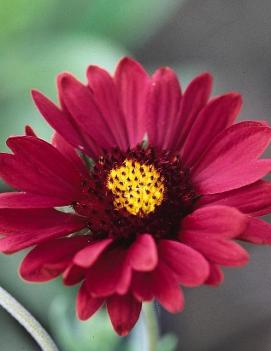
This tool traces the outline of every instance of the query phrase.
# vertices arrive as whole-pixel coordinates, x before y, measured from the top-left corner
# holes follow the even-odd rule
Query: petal
[[[62,206],[67,205],[67,201],[60,198],[54,197],[49,197],[44,195],[40,195],[23,192],[11,192],[7,193],[0,193],[0,209],[7,208],[45,208],[58,207]]]
[[[271,129],[256,122],[242,122],[232,126],[222,133],[217,136],[206,153],[192,171],[193,183],[197,190],[201,194],[209,194],[227,191],[241,187],[252,183],[263,177],[267,173],[271,170],[271,160],[257,160],[261,155],[269,144],[271,139]]]
[[[161,149],[167,149],[170,144],[175,133],[176,120],[180,105],[182,94],[178,79],[174,71],[166,67],[164,67],[157,70],[152,77],[150,88],[148,94],[148,102],[146,115],[148,119],[148,139],[150,144]]]
[[[184,297],[181,289],[175,279],[174,274],[166,265],[160,262],[157,268],[153,274],[153,284],[152,288],[155,297],[159,302],[168,312],[175,313],[182,311],[184,307]]]
[[[241,188],[217,194],[206,195],[201,197],[197,202],[197,206],[200,207],[208,205],[221,205],[230,206],[238,208],[241,212],[249,214],[253,216],[261,216],[267,214],[271,212],[271,183],[263,180],[259,180],[259,181]]]
[[[144,273],[140,272],[133,272],[132,282],[131,285],[131,289],[135,298],[139,300],[140,301],[150,301],[153,299],[154,295],[152,288],[152,282],[153,272],[148,272]]]
[[[32,96],[34,101],[37,107],[42,115],[51,126],[68,142],[75,147],[83,151],[91,157],[96,154],[96,146],[92,150],[93,145],[93,141],[88,140],[83,134],[81,129],[67,111],[64,112],[51,101],[46,97],[38,91],[32,90]]]
[[[154,269],[157,264],[158,260],[156,244],[153,238],[150,234],[142,234],[138,236],[136,240],[129,249],[128,256],[129,261],[131,266],[134,270],[141,271],[150,271]]]
[[[77,231],[85,227],[85,224],[83,219],[75,215],[65,213],[52,209],[0,209],[0,233],[7,236],[0,240],[0,250],[7,253],[14,252],[44,241],[50,239],[66,235]]]
[[[63,284],[70,286],[75,285],[82,281],[85,278],[86,270],[81,267],[77,266],[72,263],[65,269],[65,270],[62,275],[63,277]]]
[[[208,277],[205,282],[205,284],[213,286],[217,286],[221,284],[223,282],[224,278],[224,274],[219,265],[211,263],[210,264],[210,273]]]
[[[91,297],[85,285],[85,283],[83,283],[80,288],[77,295],[76,306],[77,315],[80,320],[86,320],[90,318],[102,305],[104,301],[103,299]]]
[[[13,137],[8,139],[7,144],[16,155],[0,154],[0,174],[4,180],[12,186],[23,190],[35,193],[56,196],[60,196],[63,198],[71,198],[77,195],[80,188],[81,180],[80,174],[76,171],[71,163],[67,160],[50,144],[36,137],[22,136],[24,137]]]
[[[183,232],[181,235],[182,241],[200,252],[210,261],[221,265],[230,266],[241,266],[247,263],[249,257],[247,251],[239,245],[230,239],[226,239],[222,237],[211,235],[200,231],[198,232]]]
[[[117,92],[115,83],[110,75],[106,71],[102,69],[97,66],[90,66],[87,71],[88,84],[94,95],[95,99],[99,106],[99,108],[106,120],[112,131],[120,149],[124,151],[128,150],[129,146],[128,132],[127,131],[125,118],[119,104]]]
[[[240,240],[251,242],[255,244],[271,244],[271,225],[268,223],[259,219],[255,218],[251,218],[249,224],[247,228],[239,237]]]
[[[25,127],[25,134],[26,136],[30,136],[37,137],[36,133],[34,131],[31,126],[27,125]]]
[[[178,242],[170,240],[161,240],[159,243],[159,255],[160,259],[168,265],[172,270],[177,275],[179,283],[183,285],[192,287],[197,286],[203,283],[206,279],[209,273],[209,267],[208,263],[202,255],[198,252],[188,246]]]
[[[203,154],[210,143],[217,135],[228,127],[233,124],[234,121],[241,109],[242,99],[240,95],[235,93],[231,93],[217,97],[209,102],[201,111],[194,124],[193,127],[187,137],[182,155],[182,159],[187,167],[191,167]]]
[[[249,220],[248,216],[243,214],[234,208],[223,206],[216,206],[212,207],[205,207],[197,210],[183,219],[182,230],[179,235],[180,240],[203,254],[209,260],[218,264],[234,266],[246,264],[248,258],[248,254],[241,246],[230,240],[230,239],[238,236],[245,231]]]
[[[84,130],[84,134],[88,135],[101,150],[115,147],[117,144],[109,125],[99,109],[94,97],[90,89],[81,83],[71,75],[67,73],[59,74],[58,80],[59,92],[64,103],[70,113],[80,128]]]
[[[93,265],[89,269],[86,282],[90,293],[93,297],[103,297],[108,296],[118,291],[122,293],[126,292],[130,284],[131,276],[131,270],[129,266],[126,261],[126,251],[119,248],[103,253]]]
[[[79,266],[86,268],[90,267],[98,258],[105,249],[112,243],[112,239],[104,239],[106,240],[102,240],[94,242],[93,242],[88,246],[83,249],[76,254],[74,258],[74,263]]]
[[[10,137],[7,141],[8,146],[21,161],[27,162],[31,161],[34,166],[38,167],[40,171],[46,168],[46,171],[53,174],[56,178],[62,178],[66,182],[77,185],[81,180],[76,169],[71,162],[70,162],[55,148],[50,144],[43,140],[36,137],[20,136]]]
[[[68,143],[66,141],[59,133],[54,133],[53,136],[52,141],[52,145],[68,159],[80,173],[86,177],[88,177],[89,173],[88,169],[83,161],[79,156],[76,150]]]
[[[204,74],[197,76],[188,86],[184,93],[180,108],[178,119],[178,123],[176,124],[176,128],[175,135],[172,139],[171,146],[168,148],[173,152],[179,151],[182,147],[188,134],[190,131],[198,115],[201,110],[206,104],[209,98],[211,92],[212,84],[212,77],[209,73],[204,73]],[[175,141],[178,140],[178,142]]]
[[[231,168],[231,164],[229,167],[224,173],[221,169],[215,174],[208,173],[209,170],[211,173],[211,167],[199,176],[200,177],[196,176],[193,180],[195,187],[197,192],[203,194],[212,194],[219,193],[242,187],[253,183],[267,175],[271,170],[271,160],[269,159],[260,160],[254,161],[248,164]]]
[[[86,244],[88,239],[84,236],[79,237],[68,238],[64,238],[53,240],[37,246],[31,251],[29,252],[23,260],[20,266],[20,273],[21,277],[29,281],[38,282],[42,282],[50,280],[56,277],[64,271],[71,261],[74,254],[81,248]]]
[[[107,300],[107,308],[110,319],[114,329],[118,335],[122,336],[126,336],[134,326],[138,319],[140,314],[141,308],[141,303],[134,299],[132,295],[128,294],[123,296],[118,295],[114,295]]]
[[[130,287],[132,276],[132,270],[129,264],[125,263],[124,264],[116,287],[115,292],[120,295],[123,295],[127,293]]]
[[[245,230],[248,223],[248,217],[236,209],[232,207],[222,206],[209,206],[211,207],[206,207],[196,210],[192,214],[185,217],[182,223],[182,231],[180,235],[182,236],[182,232],[197,232],[201,234],[205,234],[209,236],[214,236],[228,238],[232,238],[237,236]]]
[[[166,309],[170,312],[175,313],[182,310],[184,306],[184,299],[182,291],[179,287],[178,280],[175,273],[163,260],[159,260],[158,266],[151,272],[136,272],[133,274],[133,278],[131,287],[134,297],[140,301],[150,301],[155,297],[161,304]]]
[[[55,182],[54,176],[50,176],[43,174],[41,174],[36,171],[17,158],[13,155],[1,153],[0,156],[0,176],[5,182],[11,186],[16,189],[20,189],[31,193],[54,197],[56,196],[64,201],[64,204],[68,204],[72,202],[73,196],[71,198],[70,189],[67,194],[67,189],[62,190],[61,181]]]
[[[149,84],[149,78],[147,74],[139,63],[127,57],[121,60],[116,69],[114,78],[117,89],[119,101],[126,120],[130,146],[132,148],[142,141],[147,128],[145,120],[146,102],[147,92]]]

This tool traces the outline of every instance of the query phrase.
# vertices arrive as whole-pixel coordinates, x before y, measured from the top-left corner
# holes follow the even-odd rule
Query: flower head
[[[84,85],[67,72],[58,76],[59,107],[37,91],[33,91],[33,98],[42,115],[56,131],[51,144],[39,139],[29,126],[25,136],[10,137],[7,143],[13,154],[1,153],[0,158],[0,176],[11,186],[20,191],[0,194],[0,251],[12,253],[27,247],[35,246],[25,257],[20,267],[20,276],[29,281],[47,281],[61,275],[65,285],[81,284],[77,298],[77,312],[80,319],[87,319],[105,303],[114,328],[119,335],[126,335],[137,321],[143,302],[155,299],[167,310],[174,313],[183,310],[184,300],[180,285],[194,287],[203,284],[218,285],[224,279],[220,266],[240,266],[247,262],[248,254],[235,239],[259,243],[271,243],[271,226],[257,218],[269,212],[271,207],[271,185],[262,179],[271,169],[271,160],[260,158],[271,141],[271,130],[266,123],[253,121],[235,122],[241,106],[241,96],[234,92],[210,99],[211,77],[207,72],[195,78],[183,93],[175,73],[169,68],[160,68],[150,77],[137,62],[125,57],[118,65],[113,77],[100,67],[90,66],[87,71],[88,84]]]

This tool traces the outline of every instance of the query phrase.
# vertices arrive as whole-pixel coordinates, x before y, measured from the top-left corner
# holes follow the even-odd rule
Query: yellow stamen
[[[107,188],[114,194],[114,205],[116,209],[124,209],[133,215],[137,215],[141,217],[150,213],[154,212],[157,206],[161,205],[164,197],[165,188],[164,183],[164,179],[153,165],[145,164],[141,164],[140,162],[127,159],[117,168],[113,168],[109,173],[107,180]]]

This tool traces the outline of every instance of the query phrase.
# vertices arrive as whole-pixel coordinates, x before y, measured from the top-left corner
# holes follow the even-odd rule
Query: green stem
[[[58,351],[58,349],[54,342],[46,331],[41,325],[22,305],[6,291],[0,286],[0,305],[18,321],[31,335],[39,345],[43,351]]]
[[[155,312],[154,305],[151,303],[145,303],[143,308],[144,314],[144,319],[147,331],[148,343],[148,351],[156,351],[157,349],[158,342],[159,336],[158,325]]]

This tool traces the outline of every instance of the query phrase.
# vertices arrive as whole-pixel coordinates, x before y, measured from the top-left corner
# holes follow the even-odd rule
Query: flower
[[[97,66],[90,66],[87,71],[88,84],[84,85],[68,73],[60,74],[57,82],[61,108],[37,91],[33,91],[33,98],[41,114],[56,131],[51,144],[38,138],[30,127],[26,127],[26,136],[9,137],[7,144],[13,154],[0,154],[0,174],[3,180],[20,191],[0,194],[0,250],[5,253],[12,253],[34,245],[21,264],[20,273],[25,280],[40,282],[47,281],[62,274],[64,285],[81,284],[77,298],[77,313],[80,320],[88,319],[105,303],[114,328],[119,335],[127,335],[138,319],[143,302],[155,299],[168,311],[174,313],[183,310],[184,300],[180,286],[194,287],[202,284],[219,285],[223,279],[222,266],[242,266],[248,261],[248,253],[235,240],[243,240],[258,244],[271,243],[271,226],[258,218],[271,210],[271,184],[262,179],[271,169],[271,159],[259,159],[271,141],[271,130],[265,122],[249,121],[234,123],[241,107],[241,96],[235,92],[209,99],[212,79],[208,72],[195,78],[182,93],[176,74],[169,68],[160,68],[150,77],[138,63],[126,57],[118,65],[113,77]]]

